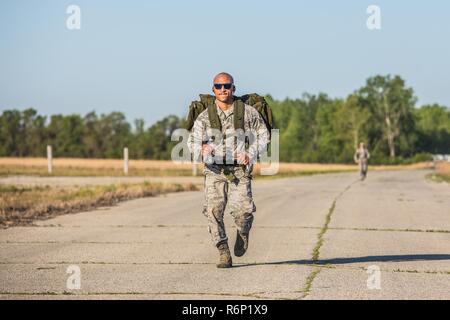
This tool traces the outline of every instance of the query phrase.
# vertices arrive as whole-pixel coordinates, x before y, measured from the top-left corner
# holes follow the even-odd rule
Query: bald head
[[[221,72],[214,77],[213,82],[214,83],[234,83],[234,79],[233,78],[230,74],[225,72]]]
[[[233,103],[233,94],[235,91],[234,81],[233,77],[229,74],[224,72],[221,72],[214,77],[213,81],[213,85],[212,89],[217,101],[224,104],[228,104],[228,105]]]

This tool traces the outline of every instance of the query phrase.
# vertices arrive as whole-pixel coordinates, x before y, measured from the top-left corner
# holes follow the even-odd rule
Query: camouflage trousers
[[[368,165],[367,161],[359,161],[360,176],[361,178],[365,178],[367,174],[368,169]]]
[[[203,209],[203,214],[208,218],[208,228],[213,244],[217,245],[228,240],[225,230],[224,221],[224,212],[227,207],[233,217],[238,230],[246,234],[250,231],[254,217],[253,214],[257,209],[253,201],[251,185],[252,178],[251,173],[251,168],[247,170],[240,166],[235,166],[207,165],[205,168],[205,201]]]

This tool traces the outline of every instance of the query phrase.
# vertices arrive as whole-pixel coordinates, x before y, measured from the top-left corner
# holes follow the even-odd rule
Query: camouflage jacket
[[[358,148],[355,152],[354,157],[355,162],[367,162],[370,157],[370,154],[366,148],[360,149],[362,148]]]
[[[189,135],[188,142],[188,147],[190,151],[194,156],[194,162],[201,162],[201,145],[207,143],[212,149],[212,156],[216,160],[215,163],[224,163],[231,164],[236,158],[236,154],[246,150],[250,158],[250,163],[255,163],[259,154],[265,151],[269,142],[269,133],[263,119],[257,110],[251,106],[245,104],[244,117],[244,133],[248,136],[246,145],[242,135],[239,135],[234,128],[234,114],[233,112],[234,106],[224,112],[216,105],[218,115],[221,122],[222,132],[215,132],[210,123],[207,109],[202,112],[197,118]],[[204,159],[206,163],[210,162]],[[217,140],[218,133],[220,134]],[[224,159],[223,162],[219,159]]]

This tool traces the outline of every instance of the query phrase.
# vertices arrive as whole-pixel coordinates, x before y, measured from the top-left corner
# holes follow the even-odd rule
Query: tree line
[[[277,101],[268,96],[269,103],[273,106],[274,116],[277,125],[280,129],[280,157],[283,161],[333,163],[351,163],[354,151],[359,142],[365,142],[371,153],[373,163],[400,163],[430,159],[430,154],[450,154],[450,108],[436,104],[416,107],[416,99],[412,88],[406,87],[404,80],[399,76],[387,76],[369,77],[363,87],[355,91],[344,99],[332,99],[325,94],[311,95],[305,93],[301,99]]]
[[[366,81],[365,85],[345,98],[331,98],[323,93],[315,95],[305,94],[299,99],[276,100],[269,95],[265,97],[273,110],[276,128],[280,130],[280,161],[289,162],[351,163],[355,148],[359,142],[365,142],[371,152],[373,163],[398,163],[430,159],[430,154],[450,154],[450,108],[436,104],[416,107],[416,99],[412,88],[407,88],[401,76],[372,76]],[[37,157],[45,156],[46,145],[52,145],[54,157],[118,158],[122,157],[123,147],[129,147],[130,158],[141,159],[170,159],[171,149],[178,142],[172,142],[170,138],[174,129],[184,127],[185,119],[172,114],[146,128],[143,119],[136,119],[131,125],[122,112],[97,115],[94,111],[82,116],[78,114],[64,115],[59,114],[46,117],[38,114],[36,110],[30,108],[22,111],[16,110],[4,110],[0,116],[0,156]]]

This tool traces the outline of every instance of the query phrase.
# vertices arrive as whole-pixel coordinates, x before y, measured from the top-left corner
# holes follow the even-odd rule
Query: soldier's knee
[[[241,215],[241,219],[245,220],[246,221],[253,221],[254,217],[253,212],[247,212]]]
[[[238,227],[244,232],[248,232],[252,226],[254,218],[254,217],[253,213],[250,213],[248,212],[241,215],[235,216],[235,222]]]
[[[204,215],[209,216],[207,217],[211,216],[215,218],[216,219],[220,219],[223,217],[223,213],[225,208],[225,203],[223,202],[216,202],[214,203],[205,205],[204,209],[203,210]]]
[[[253,217],[253,213],[256,211],[256,207],[253,201],[249,200],[247,201],[243,201],[243,202],[236,205],[232,207],[232,212],[235,217],[239,217],[244,219]]]

